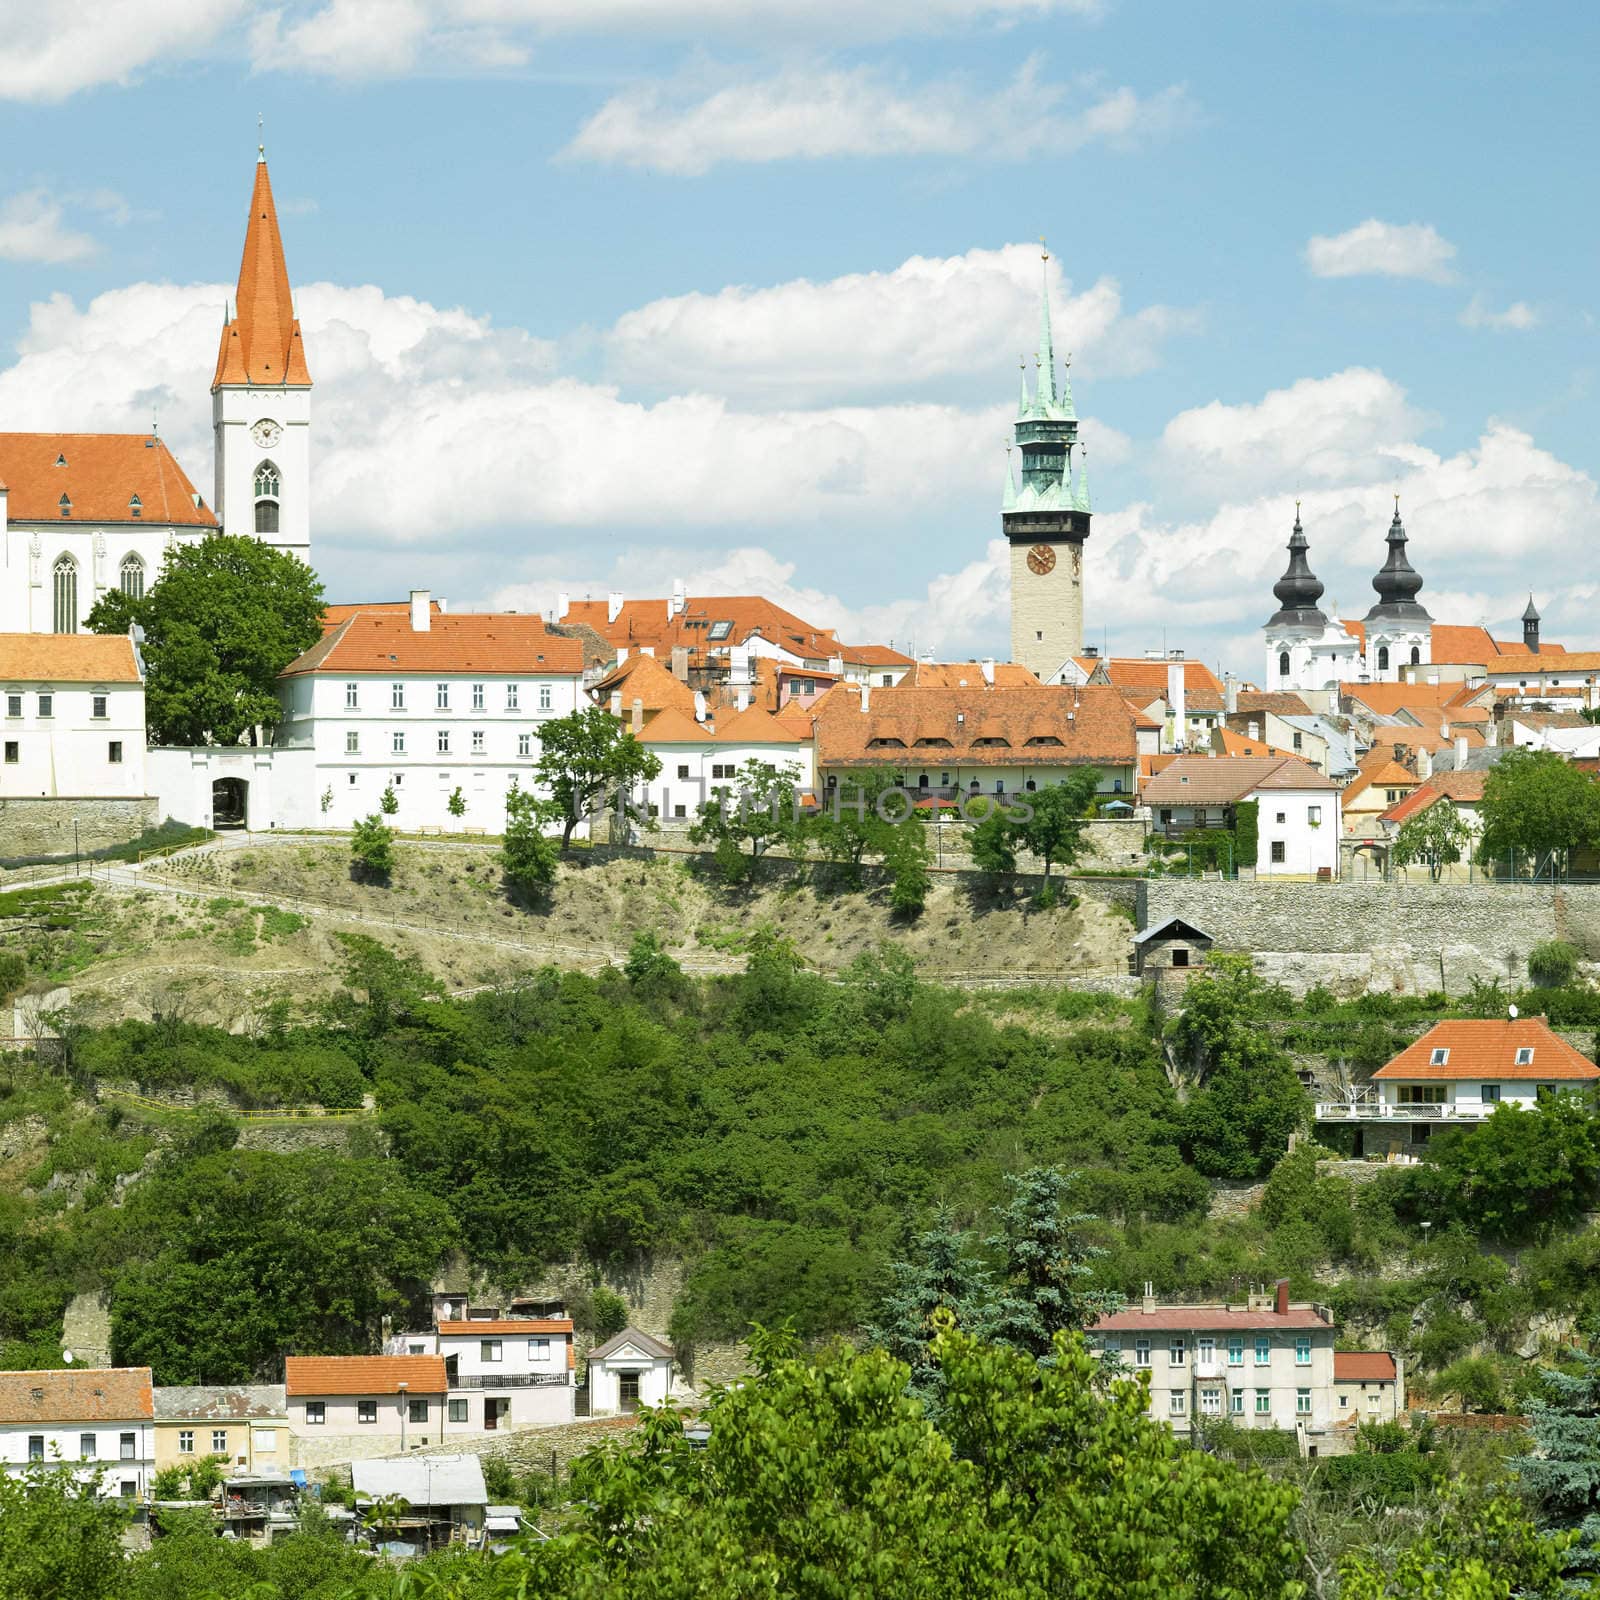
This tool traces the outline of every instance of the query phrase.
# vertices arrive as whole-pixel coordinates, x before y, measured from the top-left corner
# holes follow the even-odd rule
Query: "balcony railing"
[[[563,1372],[553,1373],[456,1376],[449,1381],[449,1390],[491,1390],[528,1387],[565,1386],[570,1382],[570,1374]]]
[[[1350,1102],[1318,1102],[1315,1109],[1316,1120],[1335,1122],[1361,1122],[1391,1120],[1403,1122],[1430,1122],[1439,1121],[1474,1122],[1487,1119],[1497,1108],[1500,1102],[1476,1102],[1461,1104],[1395,1104],[1367,1101]]]

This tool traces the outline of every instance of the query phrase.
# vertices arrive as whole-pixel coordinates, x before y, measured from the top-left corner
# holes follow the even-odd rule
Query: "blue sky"
[[[967,654],[1005,648],[997,503],[1018,353],[1034,343],[1040,233],[1049,239],[1059,347],[1071,348],[1098,512],[1087,565],[1090,630],[1120,650],[1174,643],[1251,672],[1298,489],[1318,572],[1345,613],[1364,612],[1396,488],[1436,616],[1509,628],[1532,585],[1558,638],[1588,643],[1597,462],[1593,64],[1600,27],[1589,7],[1349,3],[1195,7],[1119,0],[932,0],[867,8],[837,0],[329,0],[270,7],[225,0],[40,7],[1,0],[0,428],[141,427],[152,409],[198,482],[210,480],[206,392],[222,300],[236,272],[260,110],[316,382],[315,559],[337,599],[429,586],[460,604],[548,607],[556,593],[761,588],[847,633]]]

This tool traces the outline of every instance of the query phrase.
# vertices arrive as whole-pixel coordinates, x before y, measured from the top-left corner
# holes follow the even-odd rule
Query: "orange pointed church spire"
[[[305,359],[299,322],[294,316],[290,285],[264,151],[260,148],[233,316],[224,323],[213,389],[228,385],[308,388],[312,385]]]

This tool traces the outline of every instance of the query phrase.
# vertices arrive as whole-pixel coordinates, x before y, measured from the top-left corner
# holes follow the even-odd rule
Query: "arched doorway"
[[[214,781],[212,787],[212,826],[217,829],[246,828],[248,821],[248,781],[237,778],[222,778]]]

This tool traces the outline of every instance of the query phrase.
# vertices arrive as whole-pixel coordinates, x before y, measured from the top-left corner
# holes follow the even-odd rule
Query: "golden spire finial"
[[[264,162],[264,115],[258,111],[258,158],[258,162]]]
[[[1048,262],[1049,254],[1046,245],[1045,237],[1041,235],[1038,240],[1041,246],[1041,259]]]

